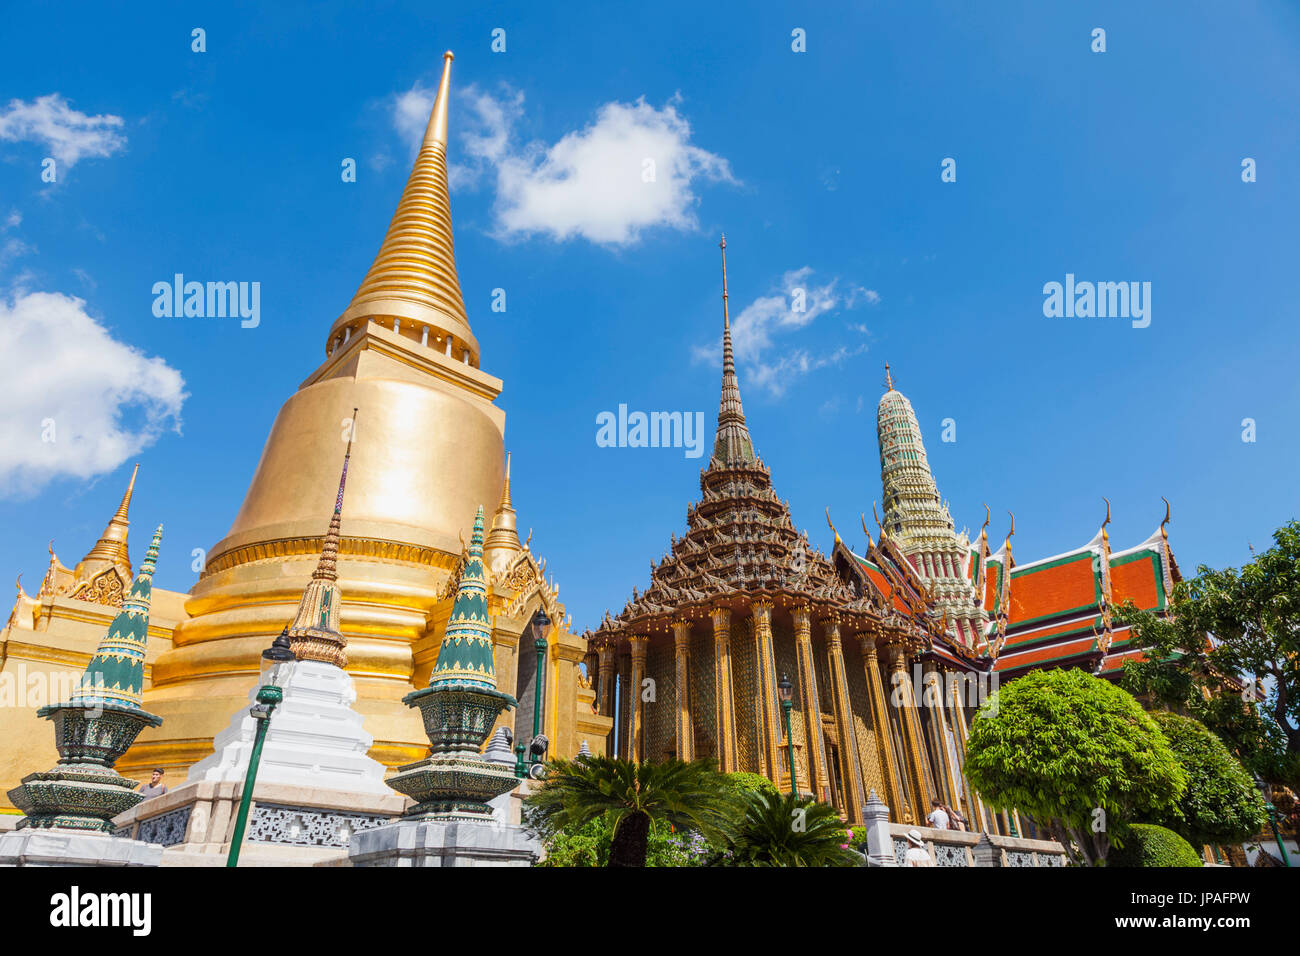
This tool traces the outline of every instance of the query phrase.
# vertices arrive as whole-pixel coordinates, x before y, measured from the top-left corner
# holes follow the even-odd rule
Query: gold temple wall
[[[877,728],[872,725],[870,707],[863,658],[856,641],[845,641],[843,649],[851,713],[852,713],[859,759],[867,794],[874,790],[883,801],[888,799],[882,763],[878,748],[882,743],[887,746],[889,741],[880,739]]]

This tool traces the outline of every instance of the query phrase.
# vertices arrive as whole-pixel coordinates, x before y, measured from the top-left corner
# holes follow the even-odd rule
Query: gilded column
[[[675,666],[677,686],[676,741],[677,755],[679,759],[688,761],[694,759],[693,729],[690,706],[690,639],[691,623],[685,620],[676,620],[672,623],[675,651]]]
[[[630,637],[631,653],[631,662],[629,684],[629,727],[628,742],[630,759],[639,762],[644,761],[644,719],[642,693],[642,686],[645,675],[648,634],[635,634]]]
[[[781,728],[777,710],[773,640],[771,625],[773,605],[769,599],[761,598],[753,603],[751,608],[756,637],[758,654],[757,663],[759,674],[757,691],[760,695],[761,704],[758,709],[761,716],[760,734],[762,738],[762,746],[769,777],[775,782],[779,780]]]
[[[922,697],[923,704],[931,710],[930,733],[932,744],[931,748],[939,762],[939,768],[947,792],[944,798],[950,807],[956,808],[962,803],[958,769],[955,763],[955,753],[949,743],[947,710],[945,702],[945,685],[940,671],[931,660],[925,664],[923,674],[924,691]]]
[[[958,769],[959,778],[966,798],[965,812],[969,829],[984,832],[988,825],[986,821],[986,809],[979,794],[970,787],[966,781],[964,770],[966,747],[969,732],[965,714],[963,691],[964,680],[960,674],[954,673],[949,675],[949,684],[951,691],[953,731],[959,743],[958,751],[962,764]]]
[[[598,649],[599,665],[599,680],[598,687],[600,698],[599,713],[603,716],[612,716],[614,711],[615,691],[615,670],[616,656],[615,647],[611,644],[601,644]]]
[[[619,757],[628,759],[630,754],[629,747],[628,727],[630,710],[629,701],[631,696],[629,687],[631,659],[628,653],[619,653],[617,660],[617,668],[619,689],[618,694],[618,726],[617,730],[618,746],[617,752]]]
[[[735,716],[730,653],[730,608],[716,607],[711,610],[715,643],[715,689],[717,746],[719,767],[722,772],[733,772],[736,768]]]
[[[792,609],[792,616],[794,620],[803,714],[806,757],[809,766],[810,790],[819,801],[828,802],[830,786],[825,757],[825,751],[821,721],[820,704],[816,681],[811,640],[811,622],[809,609],[805,604]]]
[[[866,800],[850,701],[840,633],[840,624],[838,616],[832,615],[822,620],[828,649],[828,660],[833,693],[833,702],[840,740],[841,778],[846,782],[847,812],[850,822],[861,822],[863,807]]]
[[[921,729],[915,705],[914,689],[906,668],[906,654],[901,646],[894,645],[887,649],[891,674],[891,693],[898,702],[900,720],[904,733],[904,750],[907,760],[907,774],[912,786],[916,804],[914,811],[918,823],[923,823],[930,809],[932,798],[929,784],[926,778]]]
[[[885,798],[896,820],[903,820],[903,788],[895,758],[891,738],[892,731],[888,716],[887,701],[882,682],[877,650],[877,637],[873,634],[864,630],[858,634],[864,665],[872,721],[876,736],[876,748],[881,757],[884,772],[886,791]]]

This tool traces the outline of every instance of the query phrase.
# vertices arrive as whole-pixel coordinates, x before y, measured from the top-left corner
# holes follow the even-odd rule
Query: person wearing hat
[[[152,771],[150,783],[139,788],[139,793],[147,799],[165,794],[168,790],[167,786],[161,782],[164,771],[160,768],[156,768]]]
[[[912,829],[905,835],[911,845],[907,848],[904,859],[904,866],[917,867],[932,867],[933,863],[920,832],[916,829]]]

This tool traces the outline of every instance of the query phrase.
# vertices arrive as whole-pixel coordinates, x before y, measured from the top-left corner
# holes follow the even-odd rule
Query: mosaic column
[[[646,671],[646,656],[649,637],[643,633],[630,636],[631,656],[629,687],[629,728],[628,739],[630,759],[639,762],[644,761],[644,703],[642,699],[642,686]]]
[[[833,695],[833,702],[840,740],[841,775],[846,784],[847,812],[850,822],[861,822],[863,806],[866,798],[863,782],[841,642],[839,616],[832,615],[822,619],[828,650],[828,659]]]
[[[620,758],[628,759],[630,754],[629,748],[628,727],[630,710],[629,706],[630,692],[629,687],[631,659],[628,653],[619,653],[617,659],[617,668],[619,689],[618,698],[618,725],[617,730],[618,744],[617,753]]]
[[[924,664],[923,675],[924,691],[922,697],[923,704],[931,711],[930,729],[931,749],[935,753],[946,794],[942,798],[952,808],[961,804],[961,789],[953,749],[949,746],[947,709],[944,697],[945,686],[940,669],[930,660]]]
[[[717,745],[719,768],[722,772],[733,772],[736,768],[736,748],[734,714],[734,699],[730,650],[730,608],[716,607],[710,611],[714,629],[715,649],[714,659]]]
[[[915,705],[914,688],[906,669],[906,655],[902,647],[896,645],[888,648],[888,657],[891,674],[891,692],[899,707],[899,714],[904,736],[904,750],[907,762],[907,774],[913,789],[916,803],[914,809],[917,822],[923,823],[933,799],[926,777],[921,729]]]
[[[809,783],[811,791],[820,802],[828,802],[830,787],[826,764],[820,709],[820,701],[817,688],[811,640],[811,622],[809,609],[806,604],[792,608],[792,616],[795,624],[796,642],[804,723],[805,744],[810,778]]]
[[[757,644],[759,677],[757,690],[761,698],[761,723],[762,749],[769,777],[775,782],[779,780],[779,773],[782,730],[777,711],[777,693],[771,620],[773,607],[771,600],[760,597],[751,606]]]
[[[672,624],[675,652],[675,666],[677,685],[676,740],[677,758],[688,761],[694,759],[693,728],[690,709],[690,639],[691,625],[689,621],[675,620]]]
[[[885,797],[896,820],[902,820],[904,797],[891,739],[891,726],[888,716],[887,701],[882,682],[877,651],[877,638],[872,632],[864,631],[858,634],[864,664],[872,722],[876,735],[876,748],[882,759],[886,790]]]

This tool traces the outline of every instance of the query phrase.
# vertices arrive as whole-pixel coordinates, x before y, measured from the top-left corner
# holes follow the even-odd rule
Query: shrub
[[[1171,830],[1157,825],[1145,824],[1132,824],[1122,847],[1113,847],[1108,858],[1107,866],[1132,867],[1199,867],[1204,864],[1196,850],[1183,838]]]

